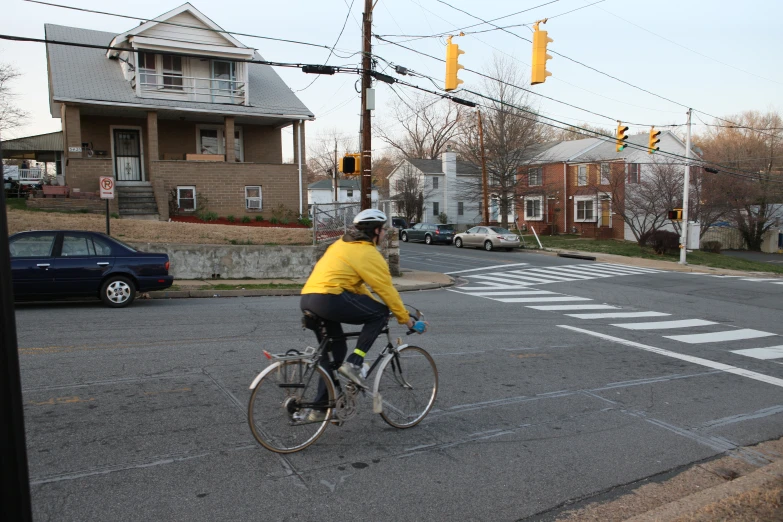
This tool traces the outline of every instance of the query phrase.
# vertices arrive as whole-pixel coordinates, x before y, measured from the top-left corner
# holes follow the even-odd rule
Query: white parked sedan
[[[478,226],[470,229],[465,232],[455,235],[453,242],[457,248],[466,247],[470,247],[483,248],[488,251],[498,248],[505,248],[507,252],[515,248],[520,248],[521,244],[518,236],[512,232],[504,228],[495,226]]]

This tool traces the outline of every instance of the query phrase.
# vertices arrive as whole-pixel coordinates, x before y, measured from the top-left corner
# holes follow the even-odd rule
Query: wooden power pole
[[[362,47],[363,52],[362,63],[362,78],[361,103],[362,107],[361,152],[361,171],[360,180],[361,210],[371,208],[372,161],[371,126],[371,114],[367,107],[368,89],[372,87],[370,74],[371,64],[371,36],[372,14],[372,0],[365,0],[365,4],[363,16]]]
[[[489,225],[488,191],[488,185],[483,137],[482,121],[481,120],[480,110],[477,110],[478,122],[478,128],[480,143],[482,167],[482,186],[483,196],[482,200],[483,202],[482,217],[484,225]]]

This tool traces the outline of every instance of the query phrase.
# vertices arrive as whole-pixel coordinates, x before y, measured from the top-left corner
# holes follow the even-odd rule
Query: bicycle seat
[[[324,320],[310,310],[303,310],[303,315],[301,320],[303,329],[308,329],[316,331],[321,327]]]

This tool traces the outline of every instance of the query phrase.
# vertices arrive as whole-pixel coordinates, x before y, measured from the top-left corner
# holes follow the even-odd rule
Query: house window
[[[245,193],[246,209],[258,211],[262,210],[262,197],[261,186],[245,186]]]
[[[438,216],[440,212],[439,209],[439,202],[433,202],[433,216]]]
[[[591,222],[595,221],[595,203],[594,199],[583,199],[575,201],[575,221],[580,222]]]
[[[183,90],[183,80],[182,57],[169,55],[162,55],[161,57],[163,78],[163,87],[167,89],[179,90]]]
[[[464,204],[463,202],[459,202],[457,203],[458,207],[458,215],[464,215]]]
[[[432,180],[432,188],[434,189],[438,189],[439,185],[438,186],[439,180],[439,178],[435,177],[433,177]]]
[[[601,163],[600,169],[601,175],[601,185],[609,185],[611,182],[610,177],[610,173],[611,165],[608,163]]]
[[[627,183],[630,184],[638,184],[640,181],[640,164],[636,163],[629,163],[627,167],[628,167]]]
[[[528,186],[542,186],[542,168],[536,168],[528,171]]]
[[[235,94],[236,88],[236,68],[234,62],[212,60],[212,68],[211,93],[214,102],[220,103],[231,102],[231,97]]]
[[[225,155],[225,147],[224,126],[217,126],[204,125],[197,127],[197,150],[201,154]],[[234,143],[235,161],[240,162],[244,161],[243,152],[243,133],[241,127],[235,127],[234,136]]]
[[[156,65],[156,55],[152,53],[139,53],[138,56],[139,78],[142,88],[146,86],[153,86],[157,85],[157,81],[156,74],[157,70]]]
[[[577,185],[582,186],[588,185],[587,184],[587,166],[581,165],[583,166],[578,166],[578,168]]]
[[[351,189],[347,189],[347,196],[348,198],[352,198],[353,196],[353,190]]]
[[[532,197],[530,198],[525,198],[525,216],[526,220],[541,220],[543,217],[542,209],[543,197]]]
[[[196,190],[194,186],[177,186],[177,206],[180,211],[189,211],[191,212],[196,210]]]

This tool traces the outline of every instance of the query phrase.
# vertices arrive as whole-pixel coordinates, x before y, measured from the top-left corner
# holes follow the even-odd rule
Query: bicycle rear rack
[[[307,359],[311,359],[317,349],[308,345],[303,353],[297,350],[290,350],[283,354],[273,354],[264,349],[263,352],[267,359],[279,361],[289,361]]]

